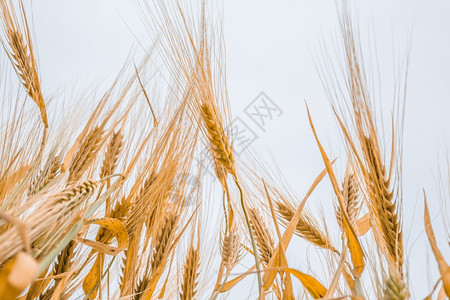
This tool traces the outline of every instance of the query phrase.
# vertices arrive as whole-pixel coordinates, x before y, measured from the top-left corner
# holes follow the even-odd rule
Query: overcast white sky
[[[254,0],[248,1],[224,0],[224,26],[227,54],[227,74],[229,94],[234,116],[238,116],[259,136],[252,146],[262,153],[272,153],[281,169],[300,195],[305,191],[323,166],[307,120],[304,99],[308,103],[320,137],[332,157],[344,156],[330,108],[312,59],[319,49],[321,39],[330,44],[337,37],[338,31],[335,4],[330,0]],[[404,210],[405,240],[414,297],[424,297],[437,278],[437,267],[426,244],[423,229],[423,212],[422,187],[427,190],[433,222],[440,246],[448,262],[450,254],[439,211],[443,208],[439,203],[437,188],[438,156],[442,159],[441,166],[445,172],[446,146],[450,140],[450,0],[420,0],[359,0],[359,18],[362,36],[375,33],[380,54],[378,60],[383,72],[381,78],[389,78],[395,70],[392,58],[406,51],[409,32],[411,37],[409,75],[405,122],[404,151]],[[117,73],[137,40],[148,46],[151,42],[138,17],[133,1],[119,0],[40,0],[33,2],[34,25],[37,41],[43,86],[49,94],[59,88],[75,86],[86,87],[93,82],[109,82]],[[244,110],[262,90],[282,109],[283,114],[269,122],[263,131],[249,119]],[[332,209],[330,189],[319,190],[314,197],[314,202],[321,203],[325,210]],[[389,110],[392,99],[387,97],[383,102],[383,107]],[[387,90],[385,95],[393,95],[392,90]],[[299,257],[295,262],[306,263]],[[427,272],[428,265],[435,270]]]

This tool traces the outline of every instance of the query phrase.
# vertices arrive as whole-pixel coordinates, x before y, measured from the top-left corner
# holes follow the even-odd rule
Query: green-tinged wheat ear
[[[180,297],[181,300],[190,300],[194,299],[197,291],[197,287],[198,283],[197,280],[199,273],[198,273],[200,254],[199,249],[194,249],[192,244],[189,249],[184,268],[183,280],[181,288]]]
[[[75,155],[74,156],[69,167],[69,173],[68,182],[76,181],[80,179],[83,174],[89,167],[92,163],[96,156],[99,150],[103,136],[103,130],[97,126],[90,131],[84,139]]]
[[[256,243],[260,252],[261,259],[267,266],[273,253],[274,247],[274,242],[270,234],[270,232],[266,225],[259,214],[258,209],[249,209],[250,221],[253,229]]]
[[[107,176],[112,175],[115,170],[117,166],[120,154],[123,147],[123,134],[119,131],[113,134],[110,142],[107,147],[104,159],[102,165],[100,173],[100,178],[103,178]]]
[[[61,158],[57,156],[50,159],[45,165],[43,169],[39,172],[30,185],[28,192],[29,196],[33,195],[37,193],[45,187],[50,181],[56,177],[59,171],[61,164]]]
[[[234,156],[232,148],[227,136],[224,131],[223,126],[220,122],[212,113],[208,105],[204,104],[201,107],[201,114],[206,128],[207,134],[210,144],[211,152],[214,159],[223,166],[226,171],[230,174],[235,175],[236,173]],[[219,180],[223,180],[220,177]]]
[[[387,278],[386,278],[384,282],[383,295],[383,300],[405,300],[410,298],[409,291],[408,292],[407,286],[398,273],[396,274],[392,274]]]
[[[350,222],[353,226],[357,218],[361,208],[361,206],[358,200],[359,194],[359,186],[357,181],[355,177],[352,173],[348,173],[344,178],[343,187],[342,191],[344,208],[348,215]],[[339,207],[336,211],[336,218],[339,225],[341,229],[343,228],[342,221],[342,216]]]
[[[295,233],[309,242],[319,247],[330,250],[334,252],[338,252],[332,245],[328,238],[317,228],[312,224],[303,216],[302,216],[296,226]],[[293,217],[295,213],[294,209],[289,205],[285,204],[281,202],[276,202],[278,210],[278,212],[282,219],[282,222],[286,224],[290,222]]]
[[[369,191],[369,195],[370,207],[380,230],[391,260],[397,266],[397,270],[401,273],[403,264],[403,242],[402,231],[396,206],[396,202],[393,197],[393,192],[389,190],[390,183],[385,174],[385,168],[382,162],[380,154],[375,148],[374,143],[371,138],[365,138],[364,151],[368,165],[369,174],[367,182]]]

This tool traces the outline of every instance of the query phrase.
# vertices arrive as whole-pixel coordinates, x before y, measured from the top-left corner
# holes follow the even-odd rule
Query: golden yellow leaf
[[[426,197],[425,190],[424,192],[424,217],[425,229],[429,242],[438,265],[439,270],[443,284],[443,288],[448,298],[450,298],[450,269],[443,256],[439,249],[438,250],[437,244],[431,223]]]
[[[230,290],[231,289],[248,275],[252,273],[255,268],[255,266],[254,266],[249,269],[243,274],[227,282],[222,285],[218,284],[215,288],[216,291],[220,289],[220,293],[226,292]]]
[[[303,273],[297,270],[290,268],[281,268],[285,271],[290,273],[300,280],[301,283],[314,299],[319,299],[324,297],[327,291],[327,290],[318,280],[311,276]]]
[[[87,225],[94,224],[99,225],[112,232],[116,238],[118,245],[117,247],[110,246],[105,244],[90,240],[82,238],[74,238],[74,240],[89,246],[102,253],[110,255],[116,255],[126,248],[128,244],[128,234],[125,227],[120,220],[113,218],[100,218],[102,219],[97,219],[87,222]]]
[[[19,252],[8,262],[4,266],[0,271],[0,299],[5,300],[16,299],[19,295],[28,285],[34,281],[37,276],[38,263],[31,255],[24,252]]]
[[[340,188],[333,170],[332,165],[328,157],[317,136],[309,111],[307,106],[307,111],[310,125],[317,143],[327,170],[331,182],[336,195],[338,199],[342,217],[343,225],[347,239],[347,244],[350,253],[353,266],[353,275],[356,279],[360,277],[365,267],[364,257],[364,253],[357,237],[354,229],[352,225],[350,224],[347,212],[344,208],[343,199]]]
[[[95,299],[97,295],[97,293],[99,281],[101,277],[101,273],[102,253],[99,253],[94,263],[94,264],[89,272],[86,276],[83,282],[82,287],[85,294],[90,299]]]
[[[282,236],[282,238],[275,250],[269,262],[267,267],[268,271],[265,272],[263,278],[263,288],[266,292],[272,285],[272,283],[275,278],[278,271],[274,267],[279,264],[280,255],[279,254],[282,249],[286,249],[289,244],[301,215],[303,208],[306,203],[306,201],[316,187],[325,176],[327,174],[327,170],[325,168],[318,176],[313,183],[300,204]]]

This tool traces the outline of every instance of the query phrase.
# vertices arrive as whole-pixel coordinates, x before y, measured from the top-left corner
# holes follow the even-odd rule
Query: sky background
[[[308,104],[320,138],[331,157],[345,157],[334,119],[315,64],[320,62],[321,44],[333,45],[338,38],[339,31],[335,3],[331,1],[282,0],[278,1],[256,0],[247,1],[227,0],[214,5],[223,10],[228,88],[233,114],[252,130],[257,137],[251,147],[269,159],[273,156],[280,169],[299,195],[303,194],[323,167],[321,159],[307,120],[305,100]],[[423,298],[437,279],[437,266],[427,245],[423,228],[423,207],[422,188],[427,191],[431,214],[439,245],[448,261],[450,257],[447,234],[444,229],[440,212],[446,208],[439,201],[448,201],[447,152],[450,139],[450,17],[450,2],[445,0],[415,1],[359,0],[357,10],[362,40],[375,37],[382,85],[382,107],[388,112],[392,106],[393,89],[389,82],[397,69],[395,63],[409,50],[410,58],[405,118],[403,170],[405,245],[413,295]],[[43,87],[48,94],[77,89],[87,89],[92,86],[106,87],[117,74],[133,47],[139,44],[146,46],[152,44],[137,11],[134,1],[115,0],[41,0],[33,2],[33,22]],[[262,91],[283,111],[261,129],[248,116],[245,109]],[[324,181],[325,188],[319,188],[309,205],[313,207],[320,202],[326,215],[332,214],[332,197],[328,181]],[[439,197],[439,168],[443,174],[444,192],[447,198]],[[344,165],[337,163],[338,174],[343,175]],[[305,263],[301,256],[292,259],[300,265]]]

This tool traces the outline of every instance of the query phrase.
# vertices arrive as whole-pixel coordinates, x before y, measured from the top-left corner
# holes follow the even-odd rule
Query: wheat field
[[[338,22],[334,45],[321,40],[319,49],[312,54],[340,143],[331,146],[319,120],[321,113],[310,99],[301,100],[306,113],[297,117],[307,124],[312,148],[320,158],[320,163],[308,172],[314,180],[298,183],[304,192],[300,195],[276,165],[277,156],[270,160],[251,147],[241,156],[242,140],[233,126],[239,118],[233,116],[227,81],[224,15],[220,3],[201,2],[194,6],[189,1],[135,0],[135,6],[151,42],[143,41],[131,49],[120,70],[108,86],[93,83],[88,90],[67,90],[51,93],[45,90],[45,78],[41,77],[32,5],[21,0],[0,0],[1,40],[3,47],[1,74],[0,189],[0,299],[395,299],[446,299],[450,298],[449,233],[450,161],[447,156],[436,174],[442,191],[441,199],[427,198],[427,187],[421,187],[420,203],[424,206],[414,219],[427,243],[427,253],[424,258],[411,257],[410,225],[405,223],[402,206],[414,204],[403,194],[409,187],[403,184],[403,154],[409,151],[403,147],[411,43],[407,45],[395,63],[396,75],[390,100],[380,105],[374,79],[379,75],[361,42],[360,21],[353,1],[340,0],[334,3]],[[414,291],[422,275],[410,275],[411,266],[422,259],[432,275],[433,285],[422,295]],[[282,137],[287,148],[298,138],[296,128],[283,128]],[[327,188],[328,196],[318,205],[317,189]],[[429,204],[440,207],[440,217],[430,213]],[[436,218],[443,218],[444,228],[436,228]],[[332,150],[340,147],[344,151],[338,154]]]

